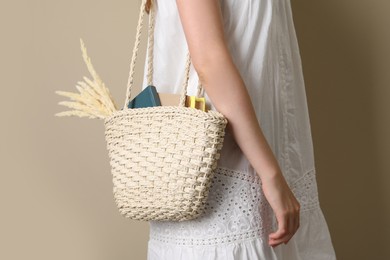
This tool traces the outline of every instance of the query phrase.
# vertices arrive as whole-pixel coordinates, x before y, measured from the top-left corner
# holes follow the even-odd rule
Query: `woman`
[[[151,8],[155,9],[154,59],[154,82],[159,92],[181,93],[185,64],[185,54],[190,50],[192,65],[188,93],[195,96],[199,79],[202,84],[209,107],[223,113],[229,122],[221,155],[210,192],[205,215],[195,220],[180,222],[151,221],[148,254],[148,260],[205,259],[306,259],[310,260],[325,259],[336,259],[326,222],[319,206],[309,119],[299,54],[289,0],[154,0],[148,0],[147,11]]]

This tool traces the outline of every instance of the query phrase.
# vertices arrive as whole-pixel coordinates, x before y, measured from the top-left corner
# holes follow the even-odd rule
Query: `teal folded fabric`
[[[129,108],[141,108],[146,107],[161,106],[160,100],[156,89],[154,85],[149,85],[144,89],[133,99],[129,102],[128,107]]]

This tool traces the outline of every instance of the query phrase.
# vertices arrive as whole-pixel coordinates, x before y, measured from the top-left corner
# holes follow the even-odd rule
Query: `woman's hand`
[[[287,243],[295,233],[299,227],[299,221],[300,205],[288,185],[284,177],[280,171],[275,174],[271,175],[267,175],[267,177],[262,179],[262,188],[265,196],[273,210],[275,214],[278,224],[278,229],[274,232],[269,235],[269,245],[274,247],[282,243],[288,244]]]

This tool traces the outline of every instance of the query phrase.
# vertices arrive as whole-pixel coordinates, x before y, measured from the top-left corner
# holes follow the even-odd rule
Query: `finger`
[[[292,235],[287,235],[279,239],[275,240],[270,239],[269,241],[269,245],[274,247],[278,245],[286,242],[291,236]]]
[[[297,231],[300,225],[300,205],[297,209],[296,207],[296,212],[294,216],[294,229],[293,233],[295,234]]]
[[[284,242],[270,242],[269,245],[270,246],[274,248],[279,245],[283,243]]]
[[[289,228],[290,226],[288,237],[285,239],[284,244],[287,244],[294,234],[295,232],[297,220],[296,221],[296,216],[294,213],[289,219],[289,224],[290,222]]]
[[[296,211],[296,212],[292,218],[292,226],[291,235],[289,239],[285,242],[283,243],[287,244],[295,234],[297,232],[300,225],[300,208],[298,207]]]
[[[289,226],[288,222],[289,222],[287,217],[284,215],[283,217],[279,217],[278,222],[278,227],[277,231],[270,234],[269,237],[271,239],[276,241],[279,240],[285,236],[289,233],[288,226]]]
[[[277,231],[270,234],[269,237],[270,239],[275,240],[279,240],[286,236],[287,235],[289,231],[288,232],[287,228],[283,227],[280,226]]]
[[[276,217],[278,225],[278,229],[274,232],[269,235],[270,238],[275,239],[279,239],[287,234],[289,230],[289,218],[287,213],[284,213]]]

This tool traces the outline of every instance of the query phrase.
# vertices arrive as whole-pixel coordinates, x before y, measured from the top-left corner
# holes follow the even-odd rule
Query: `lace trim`
[[[170,237],[159,234],[155,234],[150,240],[158,241],[164,243],[172,243],[179,246],[214,246],[214,245],[230,243],[235,242],[241,242],[246,240],[257,239],[262,240],[262,234],[265,232],[261,229],[256,230],[252,230],[241,233],[231,234],[223,236],[217,237],[217,236],[205,238],[178,237]]]
[[[253,183],[261,184],[261,180],[259,176],[257,174],[253,175],[254,174],[248,174],[240,171],[227,168],[223,167],[218,167],[218,169],[216,172],[216,173],[224,175],[230,177],[239,179],[245,181]]]
[[[297,198],[301,205],[301,211],[304,211],[319,207],[318,192],[316,178],[315,169],[311,169],[299,178],[292,183],[291,187],[290,187],[294,194]],[[260,178],[257,174],[253,175],[244,173],[236,170],[228,169],[230,168],[219,167],[217,173],[222,174],[226,176],[261,185],[262,183]]]
[[[315,169],[312,169],[306,173],[298,179],[291,185],[291,189],[294,194],[301,205],[301,212],[302,212],[317,208],[319,207],[318,190],[317,186]]]
[[[266,237],[272,230],[274,221],[274,215],[272,210],[262,191],[260,177],[255,173],[243,172],[222,167],[218,167],[212,180],[208,199],[206,203],[205,214],[199,218],[192,220],[179,222],[169,221],[150,221],[150,240],[179,245],[200,245],[205,246],[229,243],[257,238],[262,239]],[[294,182],[292,189],[297,198],[301,204],[301,211],[304,212],[318,206],[315,178],[314,171],[310,171]]]

